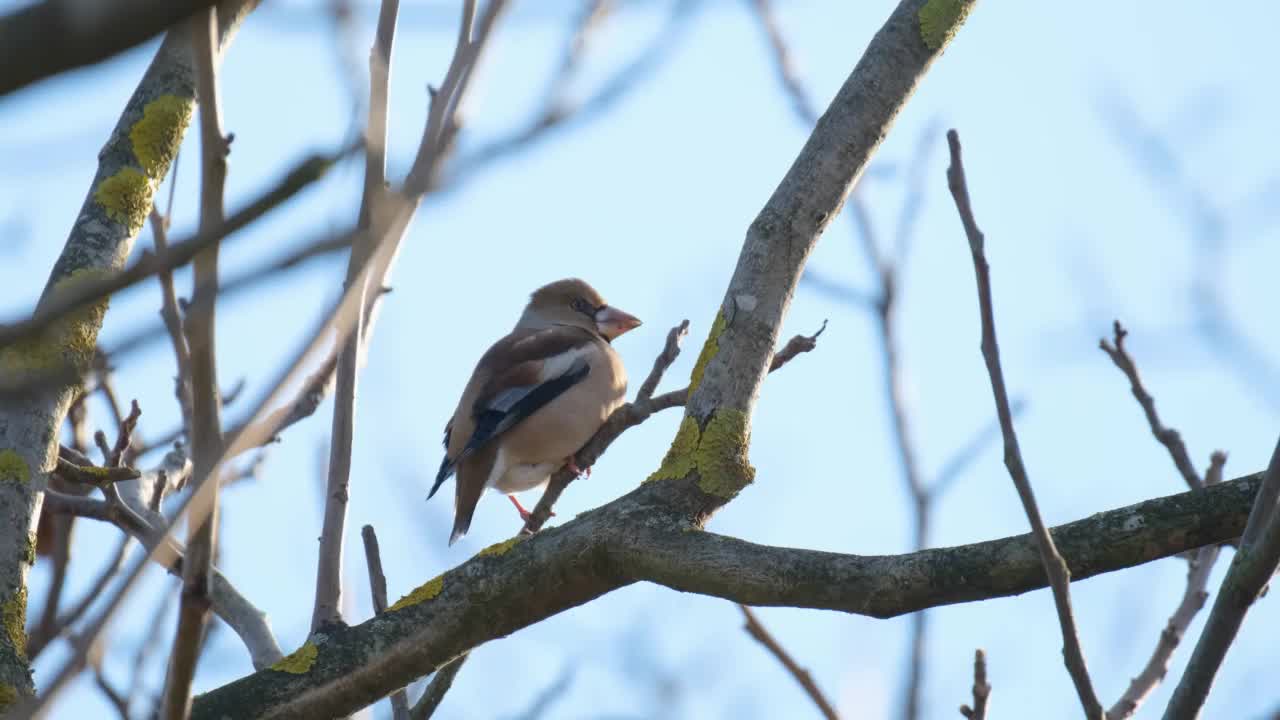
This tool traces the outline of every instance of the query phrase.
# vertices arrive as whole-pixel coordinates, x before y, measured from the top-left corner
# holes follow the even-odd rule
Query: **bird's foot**
[[[589,466],[584,469],[579,467],[576,462],[575,458],[571,455],[566,460],[565,467],[571,471],[577,476],[581,476],[585,475],[588,479],[591,474],[591,466]]]

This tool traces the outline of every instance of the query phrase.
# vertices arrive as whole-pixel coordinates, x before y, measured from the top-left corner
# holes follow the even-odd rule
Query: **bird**
[[[450,546],[467,533],[483,490],[491,488],[507,495],[525,521],[529,515],[513,494],[545,485],[553,473],[563,466],[582,474],[573,457],[624,400],[628,381],[624,366],[611,341],[642,324],[639,319],[606,303],[592,286],[579,278],[566,278],[535,289],[512,331],[492,345],[480,358],[444,431],[444,457],[427,500],[434,496],[445,480],[456,473],[455,518],[449,541]]]

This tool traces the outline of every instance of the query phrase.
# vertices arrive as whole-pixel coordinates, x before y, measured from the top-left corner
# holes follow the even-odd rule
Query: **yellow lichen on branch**
[[[476,557],[481,557],[500,556],[506,553],[520,541],[520,536],[516,536],[507,540],[490,545],[478,552]]]
[[[719,349],[719,338],[726,326],[723,311],[718,311],[714,319],[706,341],[703,346],[692,370],[689,388],[690,396],[695,391],[701,382],[706,368],[710,361],[717,353]]]
[[[96,339],[108,306],[108,299],[104,298],[86,304],[50,324],[37,333],[14,342],[0,350],[0,371],[17,376],[67,369],[83,372],[90,367],[96,348]],[[81,284],[98,280],[110,271],[100,269],[80,269],[72,272],[55,283],[46,301],[57,302],[58,295],[71,292]]]
[[[3,623],[6,635],[16,655],[22,659],[26,659],[26,643],[27,639],[25,628],[27,597],[27,591],[25,587],[20,587],[13,595],[0,606],[0,619]]]
[[[318,656],[318,647],[313,643],[308,641],[292,653],[272,665],[269,669],[292,674],[304,674],[309,671]]]
[[[936,50],[949,42],[962,25],[975,4],[974,0],[929,0],[919,12],[920,33],[923,43],[931,50]]]
[[[439,595],[443,588],[443,575],[436,577],[420,586],[388,608],[388,611],[394,612],[432,599]]]
[[[749,433],[746,414],[737,409],[721,408],[714,413],[705,428],[701,428],[693,417],[685,417],[672,444],[658,469],[646,481],[680,479],[694,472],[698,474],[698,487],[708,494],[724,498],[732,498],[754,479],[754,470],[749,461]]]
[[[0,451],[0,482],[28,483],[30,478],[30,470],[28,465],[16,451],[11,449]]]
[[[150,211],[154,189],[152,181],[139,169],[126,166],[102,181],[94,191],[94,199],[103,209],[107,217],[125,226],[131,236],[140,232]]]
[[[182,138],[193,114],[194,99],[165,94],[146,104],[143,109],[143,116],[130,127],[129,135],[135,156],[146,175],[158,182],[166,173],[180,146]]]

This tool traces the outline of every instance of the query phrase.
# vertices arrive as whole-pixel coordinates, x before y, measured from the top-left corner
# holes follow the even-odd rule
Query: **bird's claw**
[[[591,474],[591,466],[589,466],[584,469],[578,466],[574,457],[571,456],[566,460],[565,467],[571,471],[577,476],[585,476],[589,478]]]

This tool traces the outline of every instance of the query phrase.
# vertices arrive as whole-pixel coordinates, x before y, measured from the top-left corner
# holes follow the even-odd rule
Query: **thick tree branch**
[[[147,41],[188,17],[213,5],[215,0],[112,0],[87,3],[46,0],[24,7],[0,19],[0,96],[37,81],[68,70],[93,64]]]
[[[617,501],[517,543],[500,543],[409,594],[384,614],[352,628],[334,628],[311,641],[302,658],[317,650],[303,674],[264,670],[198,697],[193,708],[193,718],[236,716],[300,718],[352,712],[415,680],[468,650],[639,580],[752,605],[808,607],[885,618],[943,605],[1016,595],[1046,586],[1046,574],[1031,534],[956,547],[932,549],[898,556],[860,556],[760,545],[691,528],[686,518],[668,509],[662,482],[648,482]],[[1053,533],[1076,581],[1232,539],[1242,532],[1262,475],[1254,474],[1202,490],[1150,500],[1053,528]]]

